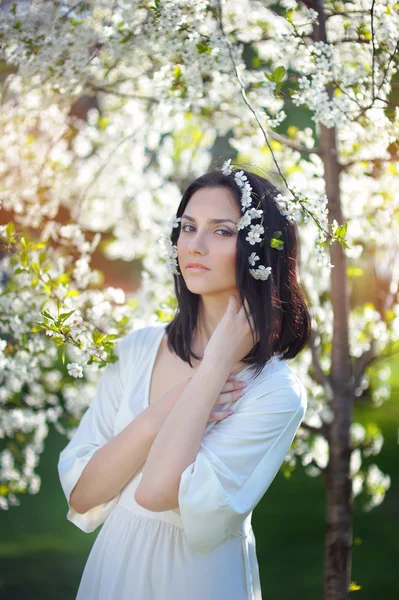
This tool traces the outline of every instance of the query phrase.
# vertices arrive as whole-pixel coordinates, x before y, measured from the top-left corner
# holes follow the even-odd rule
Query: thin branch
[[[374,12],[375,0],[372,0],[372,5],[370,10],[371,20],[371,30],[372,52],[372,74],[371,72],[372,78],[372,93],[373,103],[375,99],[375,77],[374,73],[375,65],[375,44],[374,21]]]
[[[90,84],[91,90],[95,92],[101,92],[117,96],[123,98],[132,99],[136,99],[144,101],[148,101],[155,104],[159,104],[159,100],[155,98],[150,97],[146,96],[141,96],[136,94],[130,93],[126,93],[118,91],[118,90],[101,86]]]
[[[76,203],[73,208],[74,213],[74,217],[76,220],[78,214],[81,209],[87,193],[92,186],[96,182],[103,171],[108,165],[110,160],[113,155],[125,142],[134,138],[148,123],[143,123],[134,133],[127,136],[118,141],[118,142],[111,151],[108,155],[106,159],[103,163],[97,170],[93,177],[89,182],[78,199]]]
[[[331,400],[333,396],[332,386],[332,382],[330,376],[323,371],[319,360],[319,355],[316,344],[316,333],[312,328],[309,340],[309,344],[311,352],[312,359],[312,363],[315,373],[315,380],[319,383],[324,386],[327,391]]]
[[[355,372],[353,376],[353,390],[355,391],[360,385],[361,379],[365,371],[366,367],[370,365],[372,361],[377,355],[375,352],[375,345],[374,340],[372,340],[371,347],[360,356],[357,363]]]
[[[340,171],[344,171],[350,167],[361,162],[370,162],[374,164],[374,163],[383,162],[395,162],[399,161],[399,154],[393,154],[388,158],[370,158],[360,159],[356,161],[351,161],[344,164],[340,164]]]
[[[350,16],[356,14],[369,14],[369,10],[355,10],[351,11],[340,11],[328,13],[326,11],[325,16],[326,19],[336,16]]]
[[[329,42],[330,44],[334,46],[339,45],[343,43],[350,43],[369,44],[369,40],[360,38],[344,38],[342,39],[334,40]]]
[[[292,141],[288,138],[269,129],[268,131],[268,135],[275,140],[278,141],[285,146],[305,154],[316,154],[320,155],[321,151],[319,147],[308,148]]]
[[[228,47],[230,57],[237,80],[240,86],[241,95],[248,108],[253,115],[261,130],[278,172],[286,187],[296,200],[297,197],[290,188],[286,179],[282,173],[270,144],[267,134],[259,118],[257,113],[252,106],[247,97],[245,90],[245,86],[238,71],[237,66],[232,51],[231,44],[226,35],[223,24],[221,0],[217,0],[218,14],[218,19],[219,25],[222,35],[225,40]],[[309,211],[302,200],[298,199],[298,202],[301,206],[303,211],[305,211],[315,222],[318,228],[324,232],[328,241],[333,238],[332,234],[328,231],[324,229],[315,217],[313,212]]]
[[[70,7],[70,8],[63,16],[62,18],[65,20],[69,17],[69,15],[77,9],[80,5],[84,4],[85,3],[81,0],[78,1],[77,3]]]
[[[399,347],[398,349],[391,352],[385,354],[383,353],[376,355],[370,359],[367,365],[368,366],[369,366],[378,362],[379,361],[388,360],[394,357],[399,354]]]
[[[301,427],[305,430],[317,435],[320,435],[327,439],[327,433],[325,425],[326,425],[323,421],[323,425],[320,428],[306,424],[308,423],[304,422],[303,420],[300,426]]]

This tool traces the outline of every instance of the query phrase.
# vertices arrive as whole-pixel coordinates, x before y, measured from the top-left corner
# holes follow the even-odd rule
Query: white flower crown
[[[231,158],[223,163],[221,170],[225,177],[234,173],[234,181],[241,190],[241,204],[244,214],[238,221],[236,226],[237,230],[243,229],[249,225],[250,229],[245,239],[252,245],[263,242],[261,236],[264,232],[262,210],[258,208],[250,208],[252,201],[252,188],[247,179],[243,171],[238,171],[234,172],[231,166]],[[172,243],[170,236],[166,234],[162,234],[159,243],[164,246],[164,252],[163,257],[165,258],[167,270],[172,274],[179,275],[177,258],[178,254],[177,250],[177,246]],[[268,279],[272,268],[261,265],[255,269],[249,269],[250,274],[253,278],[264,281]],[[281,214],[287,217],[287,220],[294,220],[293,214],[280,193],[275,199]],[[170,227],[177,228],[182,218],[177,218],[175,214],[167,220]],[[252,252],[248,259],[250,265],[254,266],[260,259],[256,252]],[[254,225],[250,224],[252,219],[258,219],[262,219],[261,224]]]

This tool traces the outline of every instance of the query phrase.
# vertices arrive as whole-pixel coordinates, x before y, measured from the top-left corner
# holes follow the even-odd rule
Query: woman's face
[[[195,192],[189,201],[181,217],[179,238],[177,244],[179,267],[189,291],[198,294],[213,294],[223,292],[231,292],[236,290],[235,268],[237,235],[236,224],[241,215],[232,192],[227,188],[202,188]],[[209,270],[191,270],[185,266],[191,262],[201,263]],[[221,219],[218,223],[207,222],[214,219]]]

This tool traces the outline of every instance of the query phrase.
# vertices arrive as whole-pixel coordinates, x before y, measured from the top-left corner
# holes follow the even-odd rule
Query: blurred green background
[[[42,479],[42,487],[37,495],[22,498],[21,506],[0,512],[1,541],[0,546],[0,598],[10,600],[74,600],[88,554],[100,529],[90,534],[83,533],[66,519],[67,505],[59,482],[57,469],[58,455],[68,441],[51,428],[38,472]],[[279,472],[265,496],[254,511],[252,520],[255,533],[264,600],[295,600],[299,597],[309,600],[320,600],[322,596],[324,537],[325,491],[322,477],[310,478],[299,464],[289,481]],[[361,423],[374,422],[381,427],[385,440],[381,453],[366,459],[364,465],[374,461],[384,473],[390,474],[392,482],[382,505],[367,513],[361,512],[362,500],[360,495],[354,501],[354,537],[361,542],[353,548],[352,580],[362,587],[350,595],[361,600],[393,600],[399,597],[398,556],[399,494],[398,471],[399,358],[388,362],[392,368],[391,384],[394,390],[390,398],[380,409],[361,404],[355,407],[355,420]]]

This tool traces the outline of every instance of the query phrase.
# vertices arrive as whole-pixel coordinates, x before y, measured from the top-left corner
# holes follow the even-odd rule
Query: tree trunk
[[[353,381],[348,336],[348,322],[350,307],[346,273],[347,263],[345,254],[341,245],[336,242],[330,247],[330,257],[332,265],[330,290],[333,314],[333,331],[331,361],[331,381],[333,392],[332,409],[335,417],[326,430],[329,444],[329,462],[325,471],[327,508],[326,521],[324,576],[324,600],[345,600],[349,598],[349,587],[351,576],[352,520],[352,489],[349,469],[350,461],[350,428],[353,410]],[[339,224],[343,223],[341,207],[339,183],[339,166],[336,152],[335,129],[321,126],[321,147],[325,170],[326,193],[329,201],[329,221],[336,219]]]
[[[350,309],[349,292],[347,282],[347,263],[344,249],[337,241],[330,246],[330,259],[332,264],[330,290],[333,315],[333,330],[331,360],[331,381],[333,396],[331,407],[335,417],[326,429],[329,446],[329,461],[325,472],[326,486],[326,516],[324,570],[324,600],[348,600],[351,577],[352,523],[352,487],[350,475],[350,427],[352,420],[354,395],[352,367],[349,348],[348,324]],[[335,128],[328,128],[320,124],[320,145],[322,158],[324,165],[326,192],[328,198],[329,222],[335,220],[341,225],[343,221],[340,193],[340,172],[337,151]],[[319,16],[319,25],[316,30],[316,39],[327,43],[324,8],[322,0],[314,0]],[[332,88],[327,92],[332,99]]]
[[[341,245],[336,242],[330,247],[330,259],[332,264],[330,289],[333,315],[333,331],[331,361],[331,380],[333,391],[332,407],[334,418],[327,430],[329,446],[329,461],[325,474],[327,491],[326,495],[327,501],[324,574],[324,600],[345,600],[349,598],[349,587],[351,576],[352,520],[352,492],[349,468],[350,454],[350,428],[353,410],[353,381],[348,336],[348,322],[350,306],[346,272],[347,268],[346,256]],[[325,172],[326,193],[329,201],[329,222],[335,219],[340,225],[343,221],[340,200],[339,177],[339,167],[336,150],[335,129],[321,126],[320,139]]]

